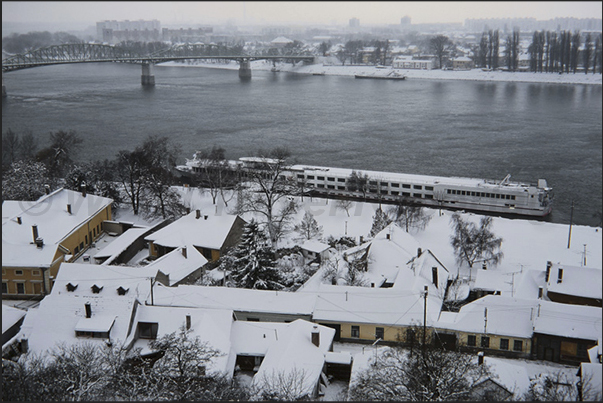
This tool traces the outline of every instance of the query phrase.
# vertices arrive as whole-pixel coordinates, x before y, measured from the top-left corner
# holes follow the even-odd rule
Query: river
[[[472,177],[502,180],[509,173],[512,180],[534,183],[544,177],[555,190],[555,206],[549,221],[569,224],[571,200],[575,203],[573,224],[597,226],[602,209],[602,90],[601,85],[576,85],[412,79],[402,81],[362,80],[341,76],[317,76],[254,70],[251,81],[239,81],[238,71],[192,67],[158,66],[154,68],[156,87],[144,88],[140,85],[141,66],[107,63],[51,66],[15,71],[4,75],[8,96],[2,103],[2,130],[11,129],[20,134],[29,129],[38,138],[40,147],[47,146],[50,131],[75,130],[85,141],[77,158],[82,161],[111,158],[121,149],[132,149],[150,134],[167,136],[182,147],[182,162],[196,150],[217,145],[225,148],[227,158],[234,159],[277,146],[288,146],[297,162],[317,165],[434,175]]]

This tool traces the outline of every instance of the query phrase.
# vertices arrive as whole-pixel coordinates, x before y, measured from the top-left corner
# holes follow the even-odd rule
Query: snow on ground
[[[568,84],[581,84],[602,85],[602,74],[590,74],[579,73],[573,74],[518,72],[492,71],[484,71],[480,69],[475,69],[464,71],[442,70],[438,69],[426,70],[382,68],[364,65],[334,65],[320,62],[306,66],[301,62],[294,65],[290,63],[277,63],[276,68],[279,72],[286,72],[313,75],[321,75],[346,76],[378,74],[385,75],[393,70],[403,74],[409,79],[463,80],[474,81],[493,81]],[[197,62],[189,64],[185,64],[174,62],[166,62],[156,67],[168,66],[201,67],[227,69],[239,69],[237,62],[225,63],[209,63]],[[274,67],[272,61],[259,60],[251,62],[252,75],[254,70],[270,70]]]

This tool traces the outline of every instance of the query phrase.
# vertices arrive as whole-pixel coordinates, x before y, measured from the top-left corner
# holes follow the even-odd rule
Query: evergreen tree
[[[587,75],[591,65],[592,49],[592,41],[591,34],[587,32],[585,39],[583,54],[583,61],[584,71]]]
[[[231,271],[231,277],[235,286],[240,288],[261,289],[267,289],[271,290],[283,288],[281,281],[281,276],[276,268],[276,264],[273,252],[269,245],[269,241],[264,231],[260,229],[259,225],[255,220],[251,220],[245,227],[240,243],[228,253],[221,265],[224,269]]]
[[[381,231],[391,223],[391,220],[385,212],[380,207],[375,211],[375,215],[373,217],[373,223],[368,237],[373,237]]]

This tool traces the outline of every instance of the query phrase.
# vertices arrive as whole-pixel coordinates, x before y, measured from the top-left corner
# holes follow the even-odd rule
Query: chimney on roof
[[[86,302],[85,305],[85,312],[86,318],[91,318],[92,311],[91,310],[91,306],[90,302]]]
[[[436,288],[438,288],[438,271],[436,266],[432,267],[432,281]]]
[[[388,232],[386,235],[386,239],[389,240],[391,239],[391,236]]]
[[[185,245],[183,248],[182,246],[182,256],[185,258],[187,258],[187,249]]]
[[[33,224],[32,226],[33,240],[35,244],[38,237],[39,238],[38,230],[37,225]]]
[[[538,291],[538,299],[542,299],[543,295],[543,287],[541,286],[539,286]]]
[[[422,253],[422,249],[420,248],[418,248],[417,251],[417,257],[420,257]]]
[[[201,213],[199,209],[197,209],[196,212],[196,219],[199,219],[201,215]]]
[[[17,218],[17,222],[20,226],[22,223],[22,219],[19,215]]]
[[[44,184],[45,193],[46,195],[50,194],[50,186],[46,184],[45,186]]]
[[[487,270],[487,266],[486,262],[483,262],[482,264],[482,268],[483,270]]]
[[[72,214],[71,204],[67,204],[67,210],[68,214],[72,215],[70,214]]]
[[[23,353],[27,353],[29,349],[28,344],[28,339],[24,338],[26,339],[21,339],[20,344],[22,354]]]
[[[188,315],[187,313],[186,318],[186,328],[188,331],[191,327],[191,315]]]
[[[547,260],[546,271],[545,281],[548,283],[550,275],[550,271],[552,266],[552,262]]]
[[[86,184],[85,182],[82,182],[81,186],[80,184],[81,193],[83,197],[86,197],[86,191],[87,193]]]
[[[484,363],[484,354],[481,350],[479,353],[478,351],[478,364],[481,365]]]
[[[186,207],[186,214],[190,214],[191,210],[190,207]]]
[[[208,219],[208,215],[204,215],[204,220],[207,220]]]
[[[312,329],[311,338],[311,340],[314,345],[318,347],[320,346],[320,335],[319,330],[317,325],[314,325]]]
[[[560,268],[558,270],[558,276],[557,283],[562,283],[563,275],[563,270],[564,269]]]

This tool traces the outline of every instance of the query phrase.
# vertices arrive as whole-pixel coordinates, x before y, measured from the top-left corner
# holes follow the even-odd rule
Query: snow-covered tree
[[[454,213],[451,218],[451,224],[455,233],[451,237],[451,241],[457,261],[461,264],[465,261],[471,268],[476,261],[483,261],[495,265],[501,261],[503,254],[501,247],[503,239],[495,236],[490,229],[492,222],[492,217],[483,216],[480,220],[479,226],[472,222],[463,220],[459,213]]]
[[[375,212],[371,229],[368,237],[373,237],[385,228],[391,223],[391,220],[385,212],[384,212],[380,206]]]
[[[392,400],[421,401],[448,400],[460,401],[471,399],[471,394],[477,384],[491,374],[486,364],[479,365],[475,357],[468,354],[427,346],[423,354],[409,354],[407,350],[395,346],[378,353],[378,359],[351,381],[349,394],[350,400],[377,401]]]
[[[323,227],[318,225],[318,223],[311,212],[306,210],[300,224],[296,225],[294,229],[296,232],[300,234],[301,239],[308,240],[318,238],[322,236],[323,232]]]
[[[2,194],[3,200],[16,200],[31,201],[36,200],[45,193],[45,186],[51,184],[47,169],[44,164],[38,162],[22,160],[12,163],[8,169],[4,174],[2,180]]]
[[[571,378],[561,371],[550,374],[540,374],[530,381],[530,385],[528,390],[523,397],[527,401],[578,401],[578,390],[576,386],[576,379],[572,376]]]
[[[237,246],[229,251],[222,261],[220,268],[230,271],[230,278],[235,287],[257,289],[282,289],[281,277],[276,267],[276,263],[274,259],[274,254],[270,246],[266,235],[257,222],[253,219],[245,225],[243,234],[241,240]]]

